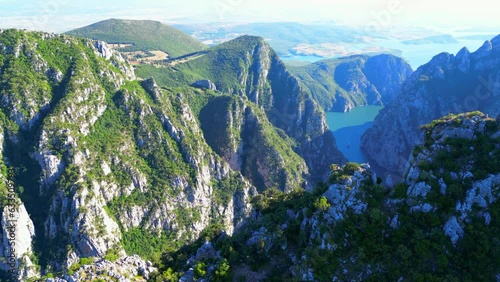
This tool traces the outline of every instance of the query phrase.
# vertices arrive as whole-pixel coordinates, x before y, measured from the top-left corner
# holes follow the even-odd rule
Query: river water
[[[367,159],[361,150],[360,145],[360,138],[367,129],[371,127],[376,116],[383,107],[381,106],[364,106],[354,108],[352,111],[344,113],[336,112],[327,112],[326,117],[328,125],[334,134],[336,139],[337,145],[340,150],[350,162],[366,163]]]

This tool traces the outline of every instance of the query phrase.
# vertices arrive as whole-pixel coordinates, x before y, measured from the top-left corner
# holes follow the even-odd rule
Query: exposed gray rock
[[[398,215],[397,215],[393,217],[390,222],[390,227],[393,229],[397,229],[399,226],[399,222]]]
[[[459,239],[463,236],[464,233],[463,229],[458,222],[456,217],[453,216],[445,223],[444,228],[444,234],[451,238],[450,239],[452,243],[452,244],[456,245]]]
[[[0,260],[0,269],[9,273],[9,270],[14,270],[17,274],[16,278],[22,281],[39,276],[39,271],[33,263],[30,258],[33,254],[32,246],[35,234],[34,225],[27,212],[24,204],[20,203],[20,199],[16,199],[15,205],[7,205],[2,210],[1,228],[2,232],[0,235],[0,256],[7,260]]]
[[[95,41],[95,46],[98,50],[98,51],[101,55],[101,56],[107,60],[111,59],[112,55],[112,51],[106,43],[102,41]]]
[[[483,209],[485,209],[490,205],[496,201],[500,196],[500,187],[494,182],[500,180],[500,174],[495,175],[491,175],[487,178],[483,180],[479,181],[473,183],[472,188],[467,191],[466,196],[463,202],[461,201],[457,203],[456,207],[456,211],[461,213],[460,219],[462,220],[466,219],[471,211],[474,204]]]
[[[471,54],[464,48],[455,56],[445,53],[436,56],[428,63],[418,68],[403,85],[402,89],[395,101],[382,110],[376,118],[372,127],[362,136],[362,147],[370,159],[389,172],[396,173],[401,176],[404,171],[404,164],[414,146],[423,143],[424,136],[418,127],[451,113],[461,113],[479,110],[491,116],[497,116],[500,112],[500,89],[499,72],[500,53],[492,51],[499,46],[498,40],[487,41],[479,50]],[[480,125],[472,124],[468,127],[455,128],[451,126],[447,128],[448,132],[443,132],[443,138],[456,136],[471,139],[474,130],[481,129]]]
[[[394,187],[394,183],[393,179],[391,175],[390,175],[386,178],[385,183],[385,187],[388,188],[392,188]]]
[[[411,213],[418,212],[422,212],[426,213],[432,211],[434,209],[430,204],[426,203],[422,204],[421,204],[411,207],[410,210]]]
[[[427,184],[424,182],[419,182],[414,185],[410,186],[410,187],[407,191],[407,195],[411,197],[415,197],[419,196],[424,198],[431,189],[431,186]]]
[[[67,275],[63,278],[57,278],[53,280],[54,282],[71,281],[78,281],[87,280],[91,281],[103,279],[107,281],[108,277],[112,277],[113,281],[127,282],[138,281],[147,281],[151,273],[158,270],[150,264],[152,263],[142,260],[139,256],[135,255],[133,256],[128,256],[120,258],[113,262],[108,261],[103,259],[99,259],[90,265],[83,265],[71,275]]]
[[[206,89],[214,91],[218,90],[215,84],[209,80],[200,80],[195,82],[190,86],[197,88]]]
[[[367,205],[362,199],[362,191],[360,188],[363,182],[367,180],[372,181],[371,174],[374,172],[360,167],[360,170],[354,173],[354,175],[345,181],[344,184],[332,184],[324,194],[324,195],[331,204],[331,205],[327,213],[330,216],[325,219],[335,222],[343,220],[348,209],[352,210],[355,213],[360,214],[366,209]]]

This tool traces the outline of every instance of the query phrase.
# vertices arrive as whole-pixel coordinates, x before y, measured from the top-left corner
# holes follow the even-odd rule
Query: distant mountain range
[[[392,27],[388,29],[371,30],[367,31],[364,26],[352,26],[329,22],[305,23],[281,22],[271,22],[267,23],[219,23],[197,24],[180,24],[174,26],[208,45],[212,46],[243,35],[256,35],[265,38],[283,60],[305,60],[309,61],[360,54],[361,55],[390,54],[402,57],[407,60],[414,69],[427,62],[431,57],[423,59],[426,53],[430,56],[444,51],[455,52],[464,46],[475,48],[479,47],[483,41],[494,36],[484,37],[478,37],[473,35],[484,34],[484,31],[460,31],[444,34],[437,30],[419,27]]]

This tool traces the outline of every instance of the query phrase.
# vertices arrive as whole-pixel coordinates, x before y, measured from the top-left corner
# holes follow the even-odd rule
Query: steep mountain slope
[[[69,35],[96,40],[101,40],[110,43],[133,44],[132,46],[121,48],[122,51],[147,51],[160,50],[168,53],[171,57],[175,57],[203,50],[207,48],[204,44],[176,29],[156,21],[140,20],[131,20],[109,19],[84,27],[67,32],[68,36]]]
[[[332,59],[320,61],[306,66],[298,67],[289,67],[291,73],[297,76],[310,91],[317,102],[323,107],[325,111],[348,111],[357,106],[368,105],[385,105],[395,99],[396,95],[400,90],[401,84],[411,75],[412,71],[411,67],[403,59],[390,55],[379,55],[371,57],[358,55],[337,59]]]
[[[478,110],[495,117],[500,114],[500,36],[486,42],[483,46],[472,54],[465,47],[456,56],[445,53],[437,55],[427,64],[419,68],[404,84],[401,92],[393,103],[381,111],[375,120],[373,127],[368,130],[362,138],[362,147],[369,157],[384,169],[397,174],[402,174],[405,163],[413,146],[422,142],[424,135],[417,127],[449,113],[460,113],[466,111]]]
[[[328,185],[321,186],[313,193],[296,193],[286,194],[267,190],[268,197],[260,195],[253,200],[257,214],[231,237],[214,230],[204,238],[189,248],[163,255],[164,265],[160,277],[176,277],[214,280],[273,281],[499,281],[500,271],[500,120],[491,119],[478,112],[454,116],[448,116],[425,126],[426,144],[415,149],[406,171],[405,181],[396,185],[390,184],[384,187],[367,165],[348,164],[343,167],[333,165]]]
[[[170,87],[175,85],[180,87],[202,80],[210,80],[218,92],[227,93],[247,99],[264,110],[269,121],[276,127],[281,130],[281,135],[290,137],[295,143],[294,149],[306,162],[313,181],[321,181],[330,163],[344,163],[345,159],[336,147],[333,135],[328,129],[323,112],[307,90],[301,86],[297,78],[290,74],[272,49],[261,37],[244,36],[209,49],[206,53],[192,58],[186,62],[167,67],[141,66],[137,69],[138,76],[145,78],[155,77],[159,84]]]
[[[201,129],[207,142],[234,170],[239,171],[260,191],[270,188],[277,188],[283,191],[290,191],[299,187],[307,188],[307,180],[309,176],[308,169],[303,159],[291,149],[296,143],[283,133],[272,126],[261,109],[235,96],[222,96],[211,99],[201,110],[199,116]]]
[[[189,87],[160,88],[152,78],[138,83],[130,65],[104,42],[59,35],[2,29],[0,33],[0,88],[1,174],[0,189],[2,225],[0,232],[0,256],[5,259],[10,253],[9,243],[11,207],[16,206],[16,244],[24,246],[16,249],[15,258],[19,279],[64,272],[77,282],[86,276],[104,280],[111,274],[126,279],[139,274],[146,278],[154,269],[151,264],[132,254],[138,254],[144,259],[158,260],[161,250],[175,249],[196,238],[205,229],[214,224],[222,225],[229,235],[251,211],[250,198],[258,192],[271,188],[290,191],[308,187],[309,172],[306,162],[292,150],[297,142],[271,124],[262,108],[247,99]],[[2,258],[0,269],[6,272],[12,267]]]

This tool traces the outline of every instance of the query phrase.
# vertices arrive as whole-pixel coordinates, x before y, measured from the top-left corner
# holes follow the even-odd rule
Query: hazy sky
[[[243,22],[276,21],[334,21],[361,26],[375,23],[384,26],[406,24],[426,26],[449,26],[462,28],[488,26],[500,27],[500,18],[496,9],[496,1],[490,0],[459,1],[443,0],[351,0],[344,1],[322,0],[293,1],[289,0],[144,0],[139,1],[125,0],[84,0],[0,0],[0,28],[12,27],[61,32],[109,18],[152,19],[171,23],[202,22]],[[464,2],[470,5],[460,4]],[[473,10],[469,5],[474,6]]]

